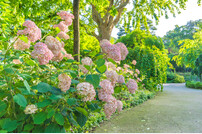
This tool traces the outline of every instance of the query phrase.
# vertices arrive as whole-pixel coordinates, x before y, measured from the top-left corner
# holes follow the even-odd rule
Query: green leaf
[[[104,66],[97,67],[96,70],[97,72],[101,74],[105,73],[107,69],[106,65],[102,65]]]
[[[52,88],[52,86],[46,83],[42,82],[40,82],[37,86],[37,88],[38,92],[45,93],[51,90]]]
[[[15,102],[19,105],[23,107],[26,107],[27,103],[27,101],[23,95],[19,94],[18,94],[13,97]]]
[[[111,62],[116,65],[117,64],[113,59],[109,58],[108,57],[108,61]]]
[[[28,92],[29,93],[30,93],[30,89],[31,90],[29,85],[27,81],[25,80],[23,81],[25,88],[26,86],[26,88]]]
[[[28,131],[34,128],[34,125],[32,124],[27,124],[24,126],[24,130],[28,130]]]
[[[57,95],[53,94],[48,98],[52,100],[57,100],[62,98],[62,96],[61,95]]]
[[[96,63],[98,67],[100,67],[104,65],[105,64],[105,60],[103,59],[99,59],[95,61],[97,62]]]
[[[82,127],[86,124],[87,118],[83,113],[79,112],[76,111],[75,114],[77,118],[76,120],[77,122],[80,126],[81,127]]]
[[[97,88],[99,86],[100,80],[100,76],[95,74],[91,75],[87,75],[86,78],[86,82],[88,82],[94,86],[94,88]]]
[[[9,74],[14,74],[15,73],[13,68],[5,68],[4,71]]]
[[[77,103],[77,99],[75,98],[69,98],[67,101],[67,102],[70,106],[78,104]]]
[[[9,131],[4,130],[0,130],[0,133],[7,133]]]
[[[4,120],[2,125],[2,129],[7,130],[9,132],[10,132],[16,129],[17,127],[17,120],[13,120],[13,121],[9,118],[8,118]]]
[[[73,117],[72,113],[70,113],[69,117],[67,114],[67,117],[70,123],[76,126],[78,126],[78,124]]]
[[[115,86],[114,93],[120,93],[122,89],[120,88],[122,87],[117,86],[116,88]]]
[[[71,82],[71,84],[78,84],[79,82],[79,81],[72,79]]]
[[[34,124],[41,124],[46,120],[47,116],[48,115],[44,112],[39,112],[41,113],[38,113],[34,115],[33,116]]]
[[[6,110],[7,104],[5,102],[1,101],[0,102],[0,112],[2,112],[5,108]]]
[[[100,108],[97,104],[93,103],[89,105],[87,105],[89,109],[93,110],[91,111],[100,110]]]
[[[50,125],[46,127],[45,132],[46,133],[60,133],[61,131],[59,125],[51,123]]]
[[[26,43],[28,43],[28,39],[27,36],[21,35],[19,38]]]
[[[37,107],[40,108],[45,107],[51,104],[52,102],[53,101],[47,99],[41,102],[37,103]]]
[[[76,110],[81,113],[85,115],[86,116],[88,116],[88,113],[84,108],[78,107],[77,106]]]
[[[55,115],[55,119],[58,124],[60,125],[64,125],[64,117],[62,116],[63,115],[57,112]]]
[[[47,111],[48,111],[47,118],[48,119],[52,117],[55,113],[55,110],[51,108],[48,108]]]

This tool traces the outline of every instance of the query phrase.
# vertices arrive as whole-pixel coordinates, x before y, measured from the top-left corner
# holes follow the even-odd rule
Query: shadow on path
[[[95,129],[94,133],[171,133],[173,132],[178,133],[182,132],[187,133],[187,132],[192,133],[199,132],[197,133],[202,133],[202,90],[186,88],[184,83],[182,84],[174,84],[164,84],[164,92],[158,94],[155,98],[148,101],[136,107],[129,109],[130,110],[125,110],[110,120],[105,122],[99,127]]]

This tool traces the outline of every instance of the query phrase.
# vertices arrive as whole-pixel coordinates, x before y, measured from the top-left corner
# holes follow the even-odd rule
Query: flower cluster
[[[84,66],[84,65],[88,65],[88,66],[92,65],[93,62],[91,58],[90,57],[86,57],[81,60],[82,65],[79,65],[80,70],[85,74],[89,73],[88,72],[88,71]]]
[[[107,77],[111,82],[114,87],[118,79],[118,75],[116,71],[114,70],[109,70],[111,71],[106,71],[105,73]]]
[[[118,78],[117,82],[121,84],[124,83],[125,83],[125,77],[124,79],[123,75],[119,75]]]
[[[19,38],[15,41],[14,45],[14,49],[18,50],[22,50],[29,49],[30,45],[30,41],[27,42],[29,43],[27,43],[23,41]]]
[[[30,105],[29,105],[25,108],[24,112],[26,113],[24,114],[33,114],[38,110],[36,106],[37,105],[32,104]]]
[[[114,89],[110,81],[108,80],[104,80],[100,82],[101,89],[99,91],[98,96],[100,100],[107,102],[111,99],[113,92],[114,94]]]
[[[80,83],[77,85],[77,89],[79,93],[79,95],[80,95],[83,97],[83,101],[90,101],[94,100],[94,98],[96,94],[95,90],[94,89],[93,85],[87,82],[82,82],[84,83]]]
[[[37,27],[35,23],[29,20],[25,21],[25,23],[24,21],[23,26],[27,27],[23,30],[19,30],[17,34],[19,35],[23,35],[21,34],[26,35],[27,35],[29,41],[34,42],[35,42],[40,39],[41,39],[41,30]]]
[[[111,97],[109,101],[104,105],[104,113],[105,113],[107,118],[109,119],[112,114],[115,113],[115,112],[117,108],[117,102],[116,98],[112,97]]]
[[[71,85],[71,79],[67,74],[63,73],[64,74],[60,74],[58,77],[59,83],[58,87],[62,90],[60,91],[66,92],[68,89],[69,91],[69,89]]]
[[[113,45],[107,40],[105,39],[101,41],[100,44],[101,47],[103,52],[107,54],[107,57],[112,59],[116,61],[124,60],[126,57],[128,53],[127,47],[122,43],[118,43],[114,45]]]
[[[136,89],[137,91],[138,86],[136,81],[134,79],[130,79],[126,85],[127,86],[130,93],[134,94],[135,92]]]
[[[111,62],[107,62],[106,60],[105,64],[109,71],[110,70],[116,70],[116,66]]]
[[[54,61],[58,61],[56,62],[60,61],[65,57],[69,58],[67,59],[72,59],[74,58],[70,55],[72,54],[67,54],[67,53],[64,48],[64,44],[65,43],[61,42],[52,36],[47,36],[45,40],[45,42],[48,47],[52,52],[54,56],[52,60]]]
[[[118,112],[121,112],[123,107],[123,103],[119,100],[117,100],[117,108]]]
[[[65,34],[68,32],[68,26],[72,25],[72,19],[74,19],[74,18],[73,14],[69,13],[65,11],[62,11],[56,14],[60,16],[62,20],[65,20],[63,21],[62,21],[58,24],[53,26],[54,28],[57,27],[61,30],[60,34],[59,32],[57,36],[62,39],[66,39],[65,40],[69,39],[69,35]]]
[[[136,65],[137,61],[136,63],[136,60],[133,60],[132,63],[134,65]]]
[[[35,44],[34,49],[31,54],[32,58],[37,59],[38,59],[38,60],[40,64],[40,65],[44,65],[50,62],[48,61],[52,59],[54,55],[53,54],[48,48],[46,44],[39,42]]]

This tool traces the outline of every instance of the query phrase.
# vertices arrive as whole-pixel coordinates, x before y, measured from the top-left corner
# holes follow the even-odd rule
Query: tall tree
[[[73,3],[73,13],[75,18],[74,19],[73,27],[74,31],[74,48],[75,60],[80,61],[80,39],[79,24],[79,8],[80,0],[74,0]]]
[[[127,23],[132,25],[134,27],[140,27],[142,23],[146,28],[148,28],[147,19],[149,17],[155,18],[157,23],[160,17],[164,15],[168,18],[168,12],[171,12],[174,16],[176,12],[180,14],[180,8],[185,9],[187,0],[172,0],[174,1],[168,0],[131,0],[131,4],[130,0],[96,0],[98,1],[92,0],[86,0],[84,3],[87,1],[91,4],[91,8],[90,10],[87,4],[87,8],[86,12],[90,12],[91,10],[92,14],[90,15],[91,14],[86,15],[89,19],[87,22],[89,22],[87,25],[91,24],[96,25],[97,31],[94,27],[94,29],[87,29],[89,33],[93,35],[99,40],[106,39],[110,39],[113,28],[120,22],[124,22],[124,26]],[[132,10],[128,10],[127,11],[126,6],[130,4]],[[201,0],[198,0],[199,5]],[[93,19],[93,23],[90,19]]]

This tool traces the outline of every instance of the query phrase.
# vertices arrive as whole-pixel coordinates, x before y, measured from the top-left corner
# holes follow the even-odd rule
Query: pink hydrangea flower
[[[93,62],[91,58],[90,57],[86,57],[82,59],[81,62],[83,65],[90,65],[88,66],[92,65]]]
[[[128,64],[124,64],[124,68],[127,69],[130,67]]]
[[[112,85],[115,86],[115,84],[118,79],[118,75],[115,70],[109,70],[111,71],[106,71],[105,73],[108,79],[111,80]]]
[[[108,40],[104,39],[101,41],[100,40],[100,45],[102,49],[103,52],[105,53],[109,53],[108,45],[109,47],[111,44]]]
[[[101,100],[105,102],[107,102],[111,99],[112,95],[107,93],[104,89],[100,89],[98,92],[98,96],[99,100]]]
[[[105,66],[106,65],[108,69],[116,70],[116,66],[111,62],[105,62]]]
[[[54,56],[58,56],[61,52],[62,47],[62,43],[60,43],[60,41],[52,36],[47,36],[45,40],[45,43],[52,52],[54,55]]]
[[[133,60],[132,63],[134,65],[136,65],[137,61],[136,63],[136,60]]]
[[[39,42],[35,44],[34,49],[31,54],[32,58],[37,59],[38,59],[38,60],[40,64],[40,65],[44,65],[50,62],[48,61],[52,59],[54,55],[53,54],[48,48],[46,44]]]
[[[74,15],[65,11],[62,11],[56,14],[58,15],[62,18],[61,19],[65,20],[71,18],[69,19],[74,19]]]
[[[68,36],[65,32],[61,31],[61,32],[57,34],[58,37],[62,39],[68,40],[70,38],[69,35]]]
[[[120,61],[121,59],[121,52],[119,47],[115,45],[111,45],[111,43],[107,40],[105,39],[101,41],[100,44],[101,47],[104,53],[106,53],[108,58],[110,58],[116,61]]]
[[[67,53],[64,48],[61,48],[61,49],[58,55],[54,55],[53,59],[51,60],[56,61],[58,61],[56,62],[62,61],[64,57],[67,57],[71,55],[67,54]],[[70,58],[72,58],[71,56]]]
[[[28,20],[24,22],[23,26],[27,27],[23,30],[19,30],[17,34],[18,35],[23,35],[21,34],[27,35],[29,41],[30,39],[31,42],[35,42],[40,39],[41,39],[41,31],[35,24],[35,23],[29,20]]]
[[[81,95],[83,97],[83,101],[90,101],[94,100],[96,93],[94,89],[93,85],[87,82],[82,82],[84,83],[80,83],[77,85],[77,89],[80,96]]]
[[[18,50],[22,50],[29,49],[30,45],[30,41],[27,42],[29,43],[26,43],[19,38],[15,41],[14,45],[14,49]]]
[[[58,77],[59,83],[58,87],[62,90],[61,91],[65,92],[70,89],[71,83],[71,79],[67,74],[63,73],[64,74],[60,74]]]
[[[126,46],[122,43],[116,43],[118,44],[114,44],[119,47],[121,54],[121,60],[125,60],[125,59],[128,54],[128,50]]]
[[[116,45],[112,45],[108,47],[109,51],[108,55],[107,53],[108,58],[110,58],[116,61],[120,61],[121,59],[121,55],[119,47],[116,46]]]
[[[121,84],[124,83],[125,83],[125,77],[124,79],[123,75],[119,75],[118,78],[117,82]]]
[[[135,92],[136,89],[137,91],[138,86],[136,81],[134,79],[130,79],[126,85],[127,86],[130,93],[134,94]]]
[[[109,119],[114,112],[115,114],[115,112],[117,108],[117,102],[116,98],[112,97],[111,98],[104,106],[104,113],[105,113],[107,118]]]
[[[135,72],[138,74],[140,74],[140,71],[137,69],[135,69]]]
[[[119,100],[117,100],[117,108],[118,112],[121,112],[123,107],[123,103]]]
[[[85,65],[79,65],[79,69],[85,74],[87,74],[89,71],[83,66]]]
[[[113,94],[114,93],[114,89],[110,81],[108,80],[102,80],[99,85],[101,86],[104,91],[108,94]]]
[[[22,62],[18,59],[13,59],[13,63],[16,64],[21,64]]]
[[[137,78],[139,76],[136,74],[133,75]]]
[[[58,27],[61,31],[66,32],[64,33],[68,32],[68,27],[65,23],[65,21],[62,21],[58,24],[53,26],[53,28],[54,28]]]

